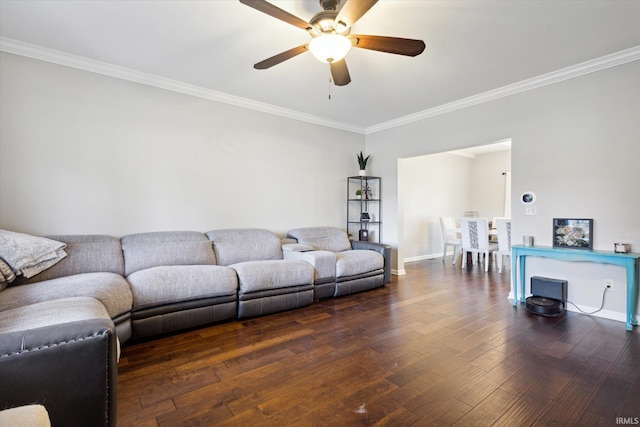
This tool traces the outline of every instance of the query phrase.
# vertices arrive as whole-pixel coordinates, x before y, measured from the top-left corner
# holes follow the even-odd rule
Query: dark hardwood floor
[[[295,311],[221,324],[125,346],[119,367],[118,394],[118,426],[350,426],[355,425],[426,426],[430,425],[485,426],[607,426],[638,423],[640,415],[640,331],[627,332],[623,323],[572,313],[560,318],[547,318],[529,314],[522,308],[515,309],[508,300],[510,269],[498,274],[494,267],[486,274],[478,265],[464,271],[438,259],[406,264],[407,273],[381,289],[323,301]]]

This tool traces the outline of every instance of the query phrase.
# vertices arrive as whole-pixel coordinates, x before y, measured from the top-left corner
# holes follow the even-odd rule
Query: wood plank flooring
[[[441,425],[472,426],[607,426],[638,423],[640,415],[640,331],[627,332],[623,323],[569,312],[563,318],[547,318],[529,314],[522,308],[515,309],[507,299],[510,271],[484,273],[480,265],[463,270],[439,259],[406,264],[407,275],[393,278],[392,283],[381,289],[319,302],[302,309],[246,320],[230,322],[124,346],[119,369],[118,392],[118,426],[349,426],[360,425],[421,426]]]

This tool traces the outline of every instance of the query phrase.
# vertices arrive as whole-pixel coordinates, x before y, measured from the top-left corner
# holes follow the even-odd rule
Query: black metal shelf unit
[[[374,241],[380,243],[382,228],[381,213],[382,209],[381,204],[381,178],[372,176],[353,176],[347,178],[347,231],[354,240],[367,241]]]

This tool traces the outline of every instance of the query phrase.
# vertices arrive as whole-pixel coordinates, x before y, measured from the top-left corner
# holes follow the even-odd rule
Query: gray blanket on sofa
[[[2,289],[19,275],[29,278],[52,266],[68,255],[64,250],[67,244],[42,237],[33,236],[26,234],[13,232],[5,230],[0,230],[0,290]]]

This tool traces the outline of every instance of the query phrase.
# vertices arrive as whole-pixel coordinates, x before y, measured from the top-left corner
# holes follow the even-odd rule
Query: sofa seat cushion
[[[129,284],[122,276],[114,273],[85,273],[33,283],[9,287],[0,293],[0,312],[41,302],[72,297],[93,297],[102,303],[112,319],[131,310],[133,302],[133,298]]]
[[[309,263],[299,260],[265,260],[263,261],[252,261],[234,264],[230,266],[237,272],[239,284],[239,293],[245,293],[290,287],[301,285],[313,284],[314,272],[314,268]]]
[[[178,265],[174,266],[160,266],[138,271],[127,277],[133,293],[133,309],[138,310],[160,305],[198,299],[232,295],[236,294],[238,287],[238,281],[235,271],[228,267],[213,265]]]
[[[98,318],[111,320],[105,308],[98,300],[90,297],[72,297],[61,299],[46,301],[12,309],[0,312],[0,333],[6,333],[32,329],[65,323]]]
[[[349,251],[340,252],[336,254],[336,277],[344,277],[367,273],[381,269],[384,267],[384,257],[378,252],[366,250],[351,250]]]

